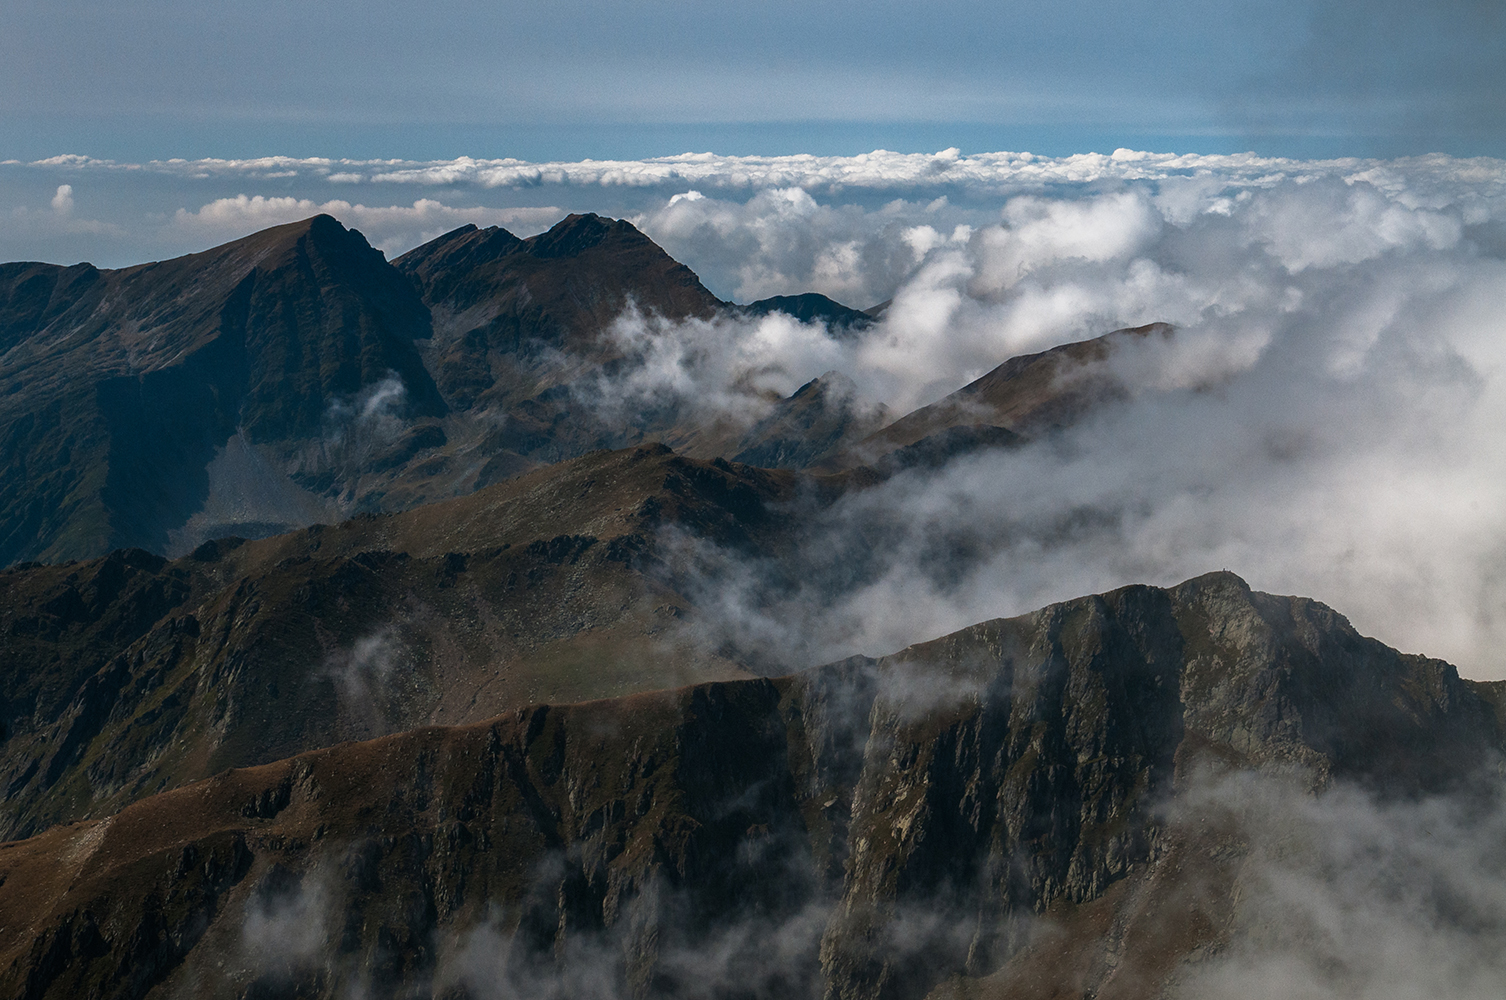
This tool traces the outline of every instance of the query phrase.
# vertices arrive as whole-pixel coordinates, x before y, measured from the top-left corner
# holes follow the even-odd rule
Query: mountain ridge
[[[409,509],[598,448],[617,448],[690,433],[670,411],[637,427],[605,420],[580,403],[592,376],[623,360],[607,329],[630,304],[671,321],[739,309],[712,296],[692,273],[628,223],[581,214],[525,241],[498,229],[456,229],[388,263],[357,233],[322,215],[265,231],[198,254],[116,270],[23,263],[0,266],[0,442],[12,472],[0,486],[0,564],[96,556],[126,546],[177,556],[215,534],[268,534],[367,511]],[[818,296],[817,312],[845,309]],[[707,438],[706,459],[721,446]]]
[[[1193,953],[1225,941],[1231,913],[1217,897],[1166,917],[1181,921],[1177,938],[1158,919],[1191,852],[1213,848],[1226,875],[1247,862],[1238,841],[1167,817],[1156,802],[1181,795],[1201,767],[1275,766],[1322,786],[1348,780],[1407,795],[1462,781],[1502,745],[1492,706],[1446,664],[1388,650],[1316,602],[1257,594],[1231,574],[1210,574],[1171,588],[1131,587],[972,627],[878,660],[855,659],[783,678],[731,681],[564,707],[534,706],[465,727],[425,728],[222,775],[130,806],[114,819],[63,827],[0,848],[0,924],[29,927],[0,957],[10,989],[57,997],[102,984],[110,997],[153,986],[219,997],[281,987],[323,997],[355,983],[386,994],[428,981],[469,994],[484,984],[466,978],[463,941],[482,933],[513,956],[500,972],[517,988],[566,986],[571,959],[585,964],[599,945],[623,994],[875,997],[977,995],[1154,997]],[[305,957],[255,954],[239,936],[245,918],[313,891],[321,943]],[[1121,930],[1071,940],[1084,956],[1135,933],[1161,934],[1164,946],[1075,970],[1031,964],[1095,908],[1115,914]],[[772,957],[739,935],[742,927],[782,928],[799,941]],[[676,964],[705,947],[723,956],[714,980],[687,978]],[[1024,932],[1039,912],[1055,913],[1051,931]],[[60,875],[75,887],[75,902],[62,901]],[[81,856],[75,875],[55,860]],[[1320,680],[1335,665],[1348,681]],[[396,904],[416,891],[423,905]]]

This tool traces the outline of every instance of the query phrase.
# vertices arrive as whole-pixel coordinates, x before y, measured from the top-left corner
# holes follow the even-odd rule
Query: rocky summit
[[[1386,647],[1316,600],[1259,593],[1225,571],[1164,588],[1135,585],[973,625],[883,656],[865,655],[844,611],[892,573],[882,558],[906,512],[882,507],[895,483],[913,494],[954,463],[1049,446],[1130,397],[1115,352],[1177,333],[1156,323],[1014,359],[908,415],[865,404],[851,376],[831,370],[789,392],[744,387],[745,413],[652,391],[601,398],[651,365],[665,337],[694,357],[743,324],[785,323],[844,344],[882,327],[883,306],[860,311],[813,293],[726,303],[630,223],[579,214],[530,239],[467,225],[389,262],[358,233],[323,215],[187,257],[115,271],[21,262],[0,267],[0,701],[0,993],[19,998],[814,998],[880,1000],[1229,997],[1261,954],[1306,955],[1340,996],[1360,977],[1290,915],[1333,880],[1335,842],[1379,874],[1365,885],[1436,934],[1490,939],[1506,928],[1495,910],[1442,875],[1415,882],[1392,862],[1406,821],[1452,852],[1498,829],[1506,685],[1463,680],[1449,663]],[[940,587],[973,586],[987,545],[939,536],[917,557]]]

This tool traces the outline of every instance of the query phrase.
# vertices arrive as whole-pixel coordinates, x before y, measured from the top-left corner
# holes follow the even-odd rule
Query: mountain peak
[[[547,259],[552,258],[575,257],[588,250],[607,242],[631,243],[635,242],[650,243],[649,239],[626,220],[609,220],[593,213],[569,215],[546,232],[525,241],[529,253],[534,257]]]
[[[524,246],[524,241],[505,229],[494,226],[483,230],[473,224],[467,224],[444,234],[396,258],[392,265],[416,280],[422,289],[437,281],[443,288],[438,294],[443,295],[458,274],[463,274],[507,256]]]
[[[358,243],[369,248],[369,244],[358,230],[348,229],[334,217],[326,213],[321,213],[293,222],[268,228],[203,252],[207,254],[221,253],[242,246],[266,246],[291,245],[304,238],[312,238],[322,244],[331,241]]]

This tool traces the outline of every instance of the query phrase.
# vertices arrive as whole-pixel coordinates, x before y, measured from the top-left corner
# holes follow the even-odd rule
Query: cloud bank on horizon
[[[698,152],[642,159],[543,162],[465,157],[429,161],[276,156],[128,162],[71,154],[30,161],[0,160],[0,259],[90,260],[102,266],[120,266],[191,251],[324,211],[364,233],[391,257],[461,224],[502,225],[523,236],[541,231],[572,210],[643,220],[705,196],[717,203],[744,203],[743,216],[782,204],[785,216],[805,199],[839,214],[914,218],[909,201],[931,206],[945,198],[945,219],[972,225],[994,222],[1004,201],[1016,195],[1060,196],[1115,184],[1154,188],[1215,188],[1229,194],[1327,178],[1366,182],[1399,197],[1445,202],[1470,211],[1506,192],[1506,160],[1429,155],[1390,160],[1355,158],[1312,160],[1255,156],[1157,153],[1131,150],[1052,157],[1023,152],[967,153],[952,148],[933,153],[870,152],[853,156],[734,156]],[[724,285],[716,262],[698,258],[699,247],[675,244],[673,230],[652,234],[699,272],[723,297],[739,294],[738,285]],[[791,286],[757,294],[807,290]]]
[[[658,345],[618,391],[678,396],[729,409],[754,405],[746,386],[786,393],[830,369],[847,373],[866,402],[902,412],[952,391],[1012,356],[1150,321],[1175,323],[1178,332],[1114,357],[1132,397],[1053,445],[960,460],[933,477],[903,476],[832,511],[797,578],[820,582],[857,555],[869,561],[861,584],[773,598],[756,575],[731,578],[711,560],[705,571],[739,636],[809,661],[859,650],[877,654],[981,620],[1132,582],[1169,584],[1211,569],[1230,568],[1262,590],[1313,596],[1349,615],[1358,628],[1403,649],[1447,657],[1471,676],[1506,676],[1506,438],[1506,162],[1480,158],[1308,161],[1244,156],[963,154],[949,150],[927,155],[744,157],[697,155],[615,162],[232,160],[123,164],[76,158],[0,166],[0,184],[26,177],[36,191],[3,239],[50,231],[84,244],[191,250],[323,210],[360,229],[391,255],[465,221],[538,232],[571,209],[627,217],[701,276],[716,294],[739,301],[816,289],[858,308],[893,299],[883,321],[855,340],[777,318],[701,330],[624,317],[623,342]],[[99,210],[110,191],[144,193],[114,215]]]

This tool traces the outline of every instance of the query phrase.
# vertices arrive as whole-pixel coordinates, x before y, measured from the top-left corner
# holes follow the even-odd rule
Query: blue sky
[[[678,0],[394,3],[390,0],[309,2],[5,0],[0,69],[0,158],[36,159],[67,152],[120,159],[268,155],[433,158],[473,155],[533,159],[632,158],[685,152],[850,154],[868,150],[1023,149],[1053,155],[1118,148],[1300,156],[1506,153],[1506,23],[1500,3],[1460,0],[1433,3],[1261,0],[1251,3],[1125,0],[983,3],[968,0],[703,3]]]

